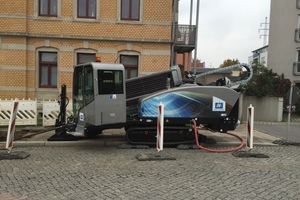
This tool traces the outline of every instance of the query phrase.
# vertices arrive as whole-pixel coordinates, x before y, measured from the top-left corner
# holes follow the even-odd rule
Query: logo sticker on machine
[[[108,97],[111,99],[117,99],[117,95],[115,94],[111,95]]]
[[[226,104],[224,100],[223,102],[223,100],[216,97],[213,97],[213,106],[212,110],[215,111],[225,111],[226,109]]]
[[[84,113],[79,113],[79,119],[80,121],[84,121]]]

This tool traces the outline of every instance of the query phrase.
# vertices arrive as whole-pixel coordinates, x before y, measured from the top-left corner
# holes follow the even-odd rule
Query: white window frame
[[[299,76],[300,74],[300,49],[297,49],[296,58],[296,62],[294,62],[293,69],[293,74],[297,76]]]
[[[295,31],[295,42],[300,42],[300,15],[298,15],[297,29]]]

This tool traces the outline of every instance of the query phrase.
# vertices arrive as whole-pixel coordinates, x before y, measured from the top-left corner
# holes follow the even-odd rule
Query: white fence
[[[60,109],[60,105],[58,104],[57,100],[53,101],[42,101],[43,115],[43,126],[51,126],[55,125],[55,122],[58,117]],[[67,106],[66,111],[66,117],[69,117],[71,114],[72,116],[72,102],[70,101]]]
[[[254,119],[256,121],[280,122],[282,121],[283,115],[283,100],[285,100],[281,97],[267,97],[257,98],[257,97],[242,95],[244,96],[240,98],[240,103],[242,103],[242,109],[241,111],[242,113],[240,121],[246,121],[247,119],[247,108],[251,103],[254,108],[255,108]]]
[[[16,125],[37,125],[37,101],[35,100],[18,100],[19,102],[18,110],[16,118]],[[14,100],[0,100],[0,125],[3,126],[7,126],[9,125],[9,121]]]
[[[60,110],[60,105],[59,105],[57,100],[48,101],[26,100],[18,100],[19,102],[18,110],[17,114],[16,125],[37,125],[37,121],[39,113],[39,112],[42,113],[43,125],[44,126],[54,126]],[[11,113],[12,106],[14,100],[1,100],[0,98],[0,126],[8,126]],[[66,111],[66,117],[68,117],[73,114],[72,113],[72,102],[70,101],[67,106]]]

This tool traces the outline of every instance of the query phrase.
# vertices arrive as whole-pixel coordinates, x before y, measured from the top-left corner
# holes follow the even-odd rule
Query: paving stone
[[[174,148],[165,148],[162,153],[176,157],[176,160],[140,162],[134,157],[138,154],[156,154],[156,148],[144,149],[119,149],[115,147],[89,146],[55,147],[18,147],[16,150],[30,153],[30,157],[22,160],[0,160],[0,199],[23,199],[27,200],[50,199],[158,199],[290,199],[300,199],[299,183],[300,173],[300,150],[298,146],[263,146],[255,148],[257,152],[269,155],[269,159],[259,159],[251,157],[245,158],[234,157],[231,153],[209,153],[202,150],[178,150]]]

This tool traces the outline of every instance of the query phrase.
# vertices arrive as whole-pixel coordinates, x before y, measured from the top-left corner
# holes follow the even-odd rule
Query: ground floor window
[[[77,64],[81,64],[91,62],[95,62],[96,56],[96,54],[94,53],[77,53]]]
[[[138,56],[134,55],[120,55],[120,63],[122,63],[124,65],[125,69],[125,78],[128,79],[139,76],[138,75]]]
[[[39,52],[39,87],[44,88],[56,88],[57,86],[57,52]]]

